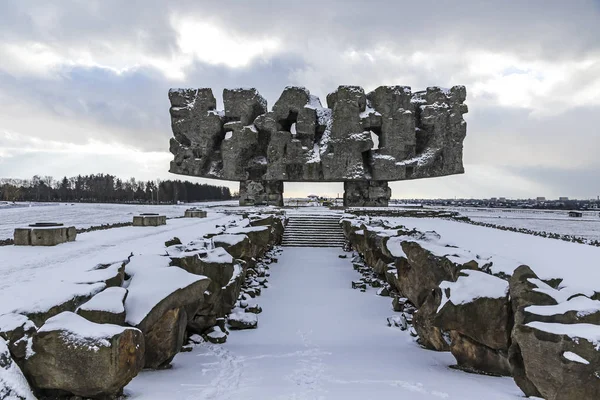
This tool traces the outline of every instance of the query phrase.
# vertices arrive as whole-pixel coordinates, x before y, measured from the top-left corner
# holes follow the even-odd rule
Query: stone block
[[[193,209],[188,209],[187,211],[186,209],[184,216],[187,218],[206,218],[207,214],[207,212],[203,210]]]
[[[157,214],[141,214],[138,216],[133,216],[133,226],[155,226],[166,225],[166,216]]]
[[[36,223],[24,228],[16,228],[14,232],[14,241],[15,245],[48,246],[54,246],[62,243],[75,241],[77,233],[75,226],[66,227],[58,223]]]

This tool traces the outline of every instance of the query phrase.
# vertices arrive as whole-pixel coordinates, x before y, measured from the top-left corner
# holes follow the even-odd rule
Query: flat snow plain
[[[445,210],[456,211],[474,221],[493,224],[501,226],[517,228],[523,228],[541,232],[550,232],[565,235],[572,235],[592,240],[600,240],[600,210],[583,212],[583,217],[579,218],[573,218],[568,216],[568,211],[564,210],[557,211],[551,210],[532,210],[485,208],[442,208]]]
[[[349,258],[340,260],[341,249],[303,248],[284,248],[278,263],[271,264],[270,286],[256,300],[264,310],[259,316],[258,330],[232,331],[225,345],[199,344],[192,352],[177,354],[172,369],[163,371],[144,371],[125,388],[125,393],[132,399],[245,399],[249,400],[368,399],[399,398],[415,400],[423,399],[492,400],[523,398],[512,378],[499,378],[471,374],[447,368],[455,362],[450,353],[438,353],[420,348],[408,333],[386,326],[386,318],[393,315],[390,298],[377,296],[373,288],[364,293],[351,289],[351,282],[361,276],[353,269]]]
[[[176,217],[183,216],[186,209],[195,205],[202,207],[217,205],[224,206],[237,204],[237,200],[232,202],[214,202],[179,205],[145,205],[90,203],[34,203],[0,204],[0,240],[12,238],[15,228],[26,226],[31,223],[40,222],[59,222],[79,228],[132,221],[134,215],[142,213],[159,213],[168,217]]]

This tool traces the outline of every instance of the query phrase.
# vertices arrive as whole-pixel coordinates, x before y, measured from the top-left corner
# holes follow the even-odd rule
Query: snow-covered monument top
[[[218,179],[240,181],[240,204],[283,204],[283,182],[307,182],[344,181],[344,203],[348,206],[386,206],[391,194],[387,181],[433,177],[463,173],[462,151],[466,130],[463,114],[467,112],[465,86],[455,86],[449,89],[434,87],[415,93],[407,86],[381,86],[367,94],[359,86],[341,86],[327,97],[327,107],[323,107],[318,97],[301,87],[286,87],[269,112],[266,100],[254,89],[224,89],[223,94],[224,111],[216,111],[216,100],[210,88],[192,89],[173,89],[169,91],[171,121],[174,136],[170,143],[170,151],[175,155],[170,168],[171,173]]]

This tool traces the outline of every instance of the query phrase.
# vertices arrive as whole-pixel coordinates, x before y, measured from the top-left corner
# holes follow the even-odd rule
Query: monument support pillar
[[[268,205],[283,206],[283,181],[256,181],[249,180],[240,182],[239,199],[239,206],[264,205]]]
[[[388,181],[344,181],[344,207],[387,207],[389,199],[391,198],[391,190],[388,185]]]

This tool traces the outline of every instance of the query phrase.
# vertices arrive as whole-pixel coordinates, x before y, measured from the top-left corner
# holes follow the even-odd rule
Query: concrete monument
[[[170,89],[169,94],[173,137],[170,143],[170,150],[174,156],[170,169],[172,173],[240,182],[240,205],[266,204],[283,205],[283,182],[344,182],[344,205],[349,206],[386,206],[391,195],[388,181],[426,178],[463,173],[462,153],[467,124],[462,117],[467,111],[465,86],[455,86],[449,89],[434,87],[415,93],[407,86],[382,86],[367,94],[359,86],[341,86],[327,97],[327,107],[323,107],[318,97],[301,87],[286,87],[269,112],[266,100],[254,89],[225,89],[223,93],[224,111],[216,110],[216,100],[210,88],[192,89]]]

